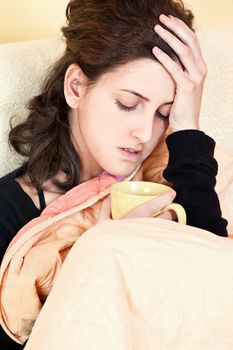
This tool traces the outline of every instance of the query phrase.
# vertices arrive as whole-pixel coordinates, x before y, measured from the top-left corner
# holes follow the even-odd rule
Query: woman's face
[[[114,175],[121,176],[130,175],[143,160],[149,155],[159,142],[161,137],[168,127],[168,118],[175,93],[175,84],[171,76],[158,62],[148,59],[141,59],[120,66],[113,71],[103,75],[88,92],[80,94],[77,108],[72,110],[71,117],[71,127],[75,145],[80,156],[82,165],[81,177],[84,181],[97,175],[104,170]]]

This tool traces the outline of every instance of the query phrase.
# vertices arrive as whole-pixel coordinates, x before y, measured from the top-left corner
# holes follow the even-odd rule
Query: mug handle
[[[163,208],[153,216],[155,217],[169,210],[171,210],[175,212],[177,216],[178,222],[181,224],[185,225],[187,220],[186,213],[183,207],[179,204],[175,203],[171,203]]]

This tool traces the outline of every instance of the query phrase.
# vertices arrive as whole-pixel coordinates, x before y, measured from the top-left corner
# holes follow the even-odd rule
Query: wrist
[[[182,125],[170,125],[169,129],[171,130],[171,133],[176,132],[188,130],[196,130],[200,131],[200,127],[199,124],[195,123],[196,124]]]

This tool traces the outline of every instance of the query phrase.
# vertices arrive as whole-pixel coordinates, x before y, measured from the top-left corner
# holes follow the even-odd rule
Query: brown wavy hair
[[[9,136],[10,143],[17,152],[26,157],[25,169],[33,186],[39,190],[43,189],[43,183],[50,178],[64,192],[80,182],[80,160],[71,140],[68,113],[69,109],[64,96],[63,86],[66,69],[73,63],[78,64],[91,84],[95,83],[101,75],[113,69],[117,66],[136,59],[145,58],[156,59],[152,53],[152,47],[157,46],[167,53],[172,59],[179,59],[176,54],[154,31],[154,26],[159,22],[159,14],[172,15],[178,17],[193,30],[193,14],[185,8],[182,0],[71,0],[66,8],[67,25],[62,30],[66,44],[65,52],[52,68],[43,86],[41,94],[33,98],[29,103],[29,116],[25,121],[11,129]],[[62,182],[54,179],[60,170],[66,174],[66,180]]]

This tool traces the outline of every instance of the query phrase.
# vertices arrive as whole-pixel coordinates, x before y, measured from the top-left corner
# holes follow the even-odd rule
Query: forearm
[[[193,226],[205,229],[221,236],[227,236],[227,221],[222,217],[219,200],[214,188],[216,183],[217,168],[218,168],[216,160],[213,157],[215,142],[209,137],[202,132],[194,130],[187,130],[174,133],[168,136],[167,141],[167,145],[169,152],[169,162],[163,174],[166,180],[172,183],[174,189],[177,193],[175,201],[180,204],[185,208],[187,215],[187,224]]]

